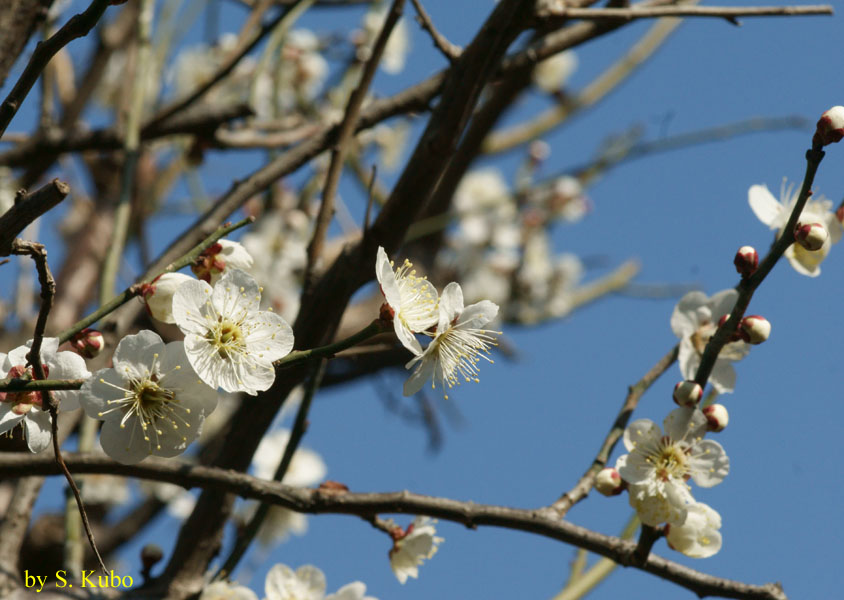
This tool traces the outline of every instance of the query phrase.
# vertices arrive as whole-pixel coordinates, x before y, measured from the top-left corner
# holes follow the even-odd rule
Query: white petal
[[[278,314],[266,310],[252,315],[249,321],[250,332],[244,339],[249,353],[257,355],[262,362],[270,363],[283,357],[290,353],[294,344],[294,336],[291,326]]]
[[[232,269],[225,272],[218,282],[214,285],[211,300],[212,304],[217,312],[222,315],[238,318],[240,314],[259,311],[261,294],[259,286],[253,277],[241,269]]]
[[[403,396],[410,396],[420,391],[427,380],[432,379],[435,371],[434,360],[424,360],[424,356],[418,357],[409,362],[406,366],[408,369],[415,362],[420,362],[416,369],[405,382],[403,388]]]
[[[173,318],[180,329],[186,334],[205,335],[207,331],[207,323],[203,316],[209,309],[208,305],[212,294],[212,288],[208,283],[198,280],[191,280],[180,285],[173,296],[172,304]]]
[[[144,439],[144,434],[137,418],[127,420],[125,427],[121,428],[119,421],[113,421],[105,422],[100,432],[100,443],[105,453],[118,462],[125,464],[136,464],[151,454],[149,442]]]
[[[711,440],[702,440],[693,446],[692,453],[689,460],[691,475],[696,484],[702,487],[711,487],[720,483],[729,472],[729,459],[723,448],[718,442]]]
[[[784,208],[771,193],[765,185],[752,185],[748,192],[748,198],[750,206],[757,218],[772,229],[779,229],[784,223],[783,215]]]
[[[499,309],[498,305],[488,300],[483,300],[465,308],[457,321],[457,326],[463,326],[477,328],[482,327],[491,321],[497,316]]]
[[[719,358],[716,361],[709,379],[710,382],[717,392],[721,394],[726,393],[733,393],[736,382],[736,373],[733,367],[729,361]]]
[[[13,412],[9,403],[4,402],[0,402],[0,435],[14,428],[24,417],[24,415],[19,415]]]
[[[160,336],[149,330],[143,330],[135,334],[126,336],[119,342],[114,355],[113,362],[115,370],[125,379],[140,379],[146,376],[153,362],[153,355],[161,355],[164,351],[165,346]]]
[[[710,307],[713,321],[719,321],[722,316],[730,314],[738,298],[738,294],[737,290],[730,288],[717,293],[710,298],[707,304]]]
[[[438,330],[441,332],[448,328],[451,322],[462,313],[464,307],[462,290],[459,284],[455,282],[450,282],[444,289],[440,296],[439,305],[440,312]]]
[[[51,428],[51,419],[49,413],[38,409],[34,407],[26,416],[24,420],[25,433],[27,444],[31,452],[36,453],[46,449],[51,446],[52,437]]]
[[[399,340],[405,348],[417,356],[422,354],[422,350],[421,345],[409,328],[397,317],[393,319],[394,329]]]
[[[700,364],[700,357],[697,352],[693,347],[690,338],[686,337],[680,343],[678,358],[678,365],[685,380],[694,380],[698,368]]]
[[[662,432],[657,424],[647,419],[640,419],[629,424],[625,430],[623,439],[626,449],[631,452],[635,449],[637,445],[658,443],[662,436]]]
[[[383,247],[379,247],[376,260],[376,276],[381,288],[381,290],[388,304],[396,311],[400,309],[401,305],[401,297],[391,263]]]
[[[690,335],[695,332],[699,325],[696,315],[697,309],[706,305],[708,299],[705,294],[699,291],[692,291],[684,295],[676,306],[672,314],[670,323],[673,331],[677,337],[682,338]]]

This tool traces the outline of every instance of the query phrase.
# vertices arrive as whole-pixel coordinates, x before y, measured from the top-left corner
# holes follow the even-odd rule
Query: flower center
[[[443,384],[450,388],[461,383],[461,378],[467,382],[473,381],[478,383],[478,364],[481,357],[491,363],[495,362],[489,356],[491,347],[497,345],[495,337],[489,334],[500,334],[500,332],[471,328],[462,328],[458,326],[451,326],[448,330],[435,337],[431,344],[439,362]]]
[[[120,422],[120,428],[125,428],[131,420],[131,435],[127,445],[127,451],[132,446],[136,429],[136,424],[140,426],[142,438],[157,450],[162,450],[161,439],[165,427],[174,431],[191,426],[182,415],[189,415],[191,410],[180,405],[176,390],[163,387],[159,383],[166,374],[160,377],[157,368],[159,355],[155,354],[150,368],[141,379],[130,378],[124,388],[101,379],[100,382],[123,392],[123,397],[107,401],[108,409],[98,413],[99,418],[116,410],[123,410],[123,416]],[[187,442],[187,436],[179,436],[182,442]]]
[[[647,457],[647,461],[653,466],[656,477],[660,480],[666,482],[670,480],[680,480],[684,479],[688,472],[688,458],[686,450],[666,436],[661,439],[657,448]]]
[[[228,358],[233,354],[237,354],[245,352],[245,337],[239,323],[237,323],[229,319],[219,318],[216,324],[206,333],[206,338],[215,348],[219,356],[224,359]]]

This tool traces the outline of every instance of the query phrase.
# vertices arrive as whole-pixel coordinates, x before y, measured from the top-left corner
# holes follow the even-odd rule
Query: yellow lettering
[[[87,578],[95,572],[94,570],[88,571],[82,570],[81,575],[82,587],[97,587]]]
[[[56,572],[56,577],[59,583],[55,584],[57,588],[63,588],[67,585],[67,581],[64,576],[68,573],[64,570],[60,570]]]

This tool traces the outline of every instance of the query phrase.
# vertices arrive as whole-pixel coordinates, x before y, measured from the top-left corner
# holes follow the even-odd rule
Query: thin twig
[[[374,76],[392,30],[402,15],[404,0],[394,0],[373,47],[371,55],[364,66],[359,84],[350,95],[339,130],[337,140],[332,149],[331,158],[322,199],[313,235],[307,249],[307,263],[304,276],[303,297],[307,297],[310,293],[313,283],[313,274],[321,255],[329,224],[333,216],[335,197],[345,158],[348,153],[350,144],[357,126],[362,105]]]
[[[13,253],[21,255],[29,255],[35,263],[41,290],[41,304],[30,349],[26,357],[37,379],[46,379],[46,373],[40,357],[40,350],[49,313],[55,293],[55,283],[47,262],[47,252],[43,245],[38,243],[15,240],[13,244]],[[107,570],[98,551],[82,499],[74,480],[63,459],[60,447],[58,428],[58,406],[51,391],[40,391],[42,409],[50,412],[52,427],[52,438],[55,460],[73,492],[89,542],[103,572],[107,574]]]
[[[273,481],[281,482],[289,469],[296,451],[307,429],[308,417],[313,398],[320,385],[325,369],[326,359],[322,359],[314,368],[298,410],[291,433],[279,464],[273,476]],[[230,576],[256,536],[272,505],[265,503],[261,503],[247,525],[239,536],[231,553],[223,565],[212,579],[216,581],[225,580]]]
[[[651,368],[635,385],[630,387],[624,402],[610,430],[593,462],[573,488],[561,496],[551,507],[555,513],[562,517],[569,511],[572,506],[584,498],[593,487],[595,475],[605,467],[615,445],[622,436],[627,424],[641,397],[650,387],[674,362],[677,358],[679,350],[679,344],[674,347]]]
[[[558,18],[592,20],[630,20],[642,18],[677,17],[709,17],[722,18],[730,20],[740,17],[779,16],[833,15],[834,11],[832,5],[784,6],[744,7],[726,7],[708,6],[702,7],[680,6],[647,7],[615,8],[568,8],[564,6],[549,13],[549,17]]]
[[[704,388],[721,351],[737,328],[742,319],[755,291],[790,245],[795,242],[794,229],[811,193],[811,188],[816,172],[825,154],[820,148],[813,148],[806,151],[806,170],[799,194],[790,216],[780,236],[775,242],[767,255],[760,263],[756,271],[748,277],[743,278],[736,287],[739,295],[735,305],[724,325],[719,327],[706,345],[694,380]]]
[[[263,25],[255,34],[249,42],[243,44],[232,53],[216,72],[211,75],[192,92],[185,97],[163,108],[144,125],[143,130],[157,127],[177,113],[192,105],[209,90],[225,78],[254,47],[281,22],[288,17],[303,0],[297,0],[289,5],[275,18]]]
[[[368,517],[379,514],[398,513],[430,516],[462,524],[473,529],[479,526],[492,526],[527,532],[581,547],[625,565],[638,544],[596,532],[560,519],[547,511],[481,504],[418,494],[406,491],[383,493],[359,493],[301,488],[264,480],[231,470],[190,464],[182,460],[151,457],[136,465],[123,465],[104,456],[70,454],[64,458],[76,473],[107,473],[168,482],[188,488],[197,487],[224,491],[301,512],[316,514],[344,514]],[[779,584],[752,585],[720,578],[700,572],[652,554],[643,564],[631,566],[656,575],[692,591],[700,597],[711,596],[760,600],[787,600]],[[11,477],[26,475],[54,475],[59,471],[53,462],[42,456],[17,455],[10,457],[0,455],[0,476]]]
[[[412,3],[417,13],[416,19],[420,26],[430,34],[435,47],[441,51],[451,64],[460,56],[462,49],[458,46],[453,44],[438,31],[419,0],[411,0]]]
[[[111,2],[107,0],[93,0],[87,10],[74,16],[60,29],[52,36],[37,45],[28,63],[20,77],[0,107],[0,137],[1,137],[45,67],[53,56],[74,39],[87,35],[103,14]]]
[[[375,188],[377,180],[377,166],[373,163],[371,170],[371,174],[368,187],[367,202],[364,216],[363,227],[363,235],[365,236],[367,231],[369,230],[371,213],[375,197]]]
[[[234,224],[226,224],[220,227],[208,236],[182,257],[166,266],[154,276],[131,286],[89,315],[79,321],[59,335],[59,344],[67,341],[80,331],[96,322],[142,292],[142,284],[150,282],[163,273],[176,271],[193,263],[199,255],[203,251],[222,237],[255,221],[254,217],[249,217]]]

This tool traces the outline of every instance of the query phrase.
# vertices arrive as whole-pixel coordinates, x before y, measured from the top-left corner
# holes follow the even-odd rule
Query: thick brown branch
[[[245,474],[210,467],[198,466],[171,459],[149,458],[139,465],[122,465],[101,455],[66,455],[66,462],[76,473],[106,473],[169,482],[188,488],[199,487],[224,491],[296,511],[317,514],[349,514],[366,518],[385,513],[423,514],[462,524],[470,528],[492,526],[533,533],[580,547],[623,564],[629,564],[638,544],[596,532],[559,519],[556,514],[538,510],[480,504],[417,494],[405,491],[385,493],[356,493],[303,489],[263,480]],[[757,586],[719,578],[683,566],[652,554],[638,568],[673,582],[692,591],[701,597],[710,596],[749,599],[785,600],[786,596],[777,584]],[[48,457],[24,455],[0,456],[0,476],[16,477],[24,474],[52,475],[58,473],[57,467]]]
[[[17,82],[0,107],[0,138],[14,116],[43,70],[54,55],[65,46],[73,40],[87,35],[100,18],[110,4],[110,0],[94,0],[87,10],[73,17],[51,37],[37,45],[29,62]]]
[[[11,254],[14,240],[28,225],[62,201],[70,191],[69,185],[57,179],[55,179],[34,192],[25,195],[19,200],[5,213],[0,218],[0,256],[7,256]]]

